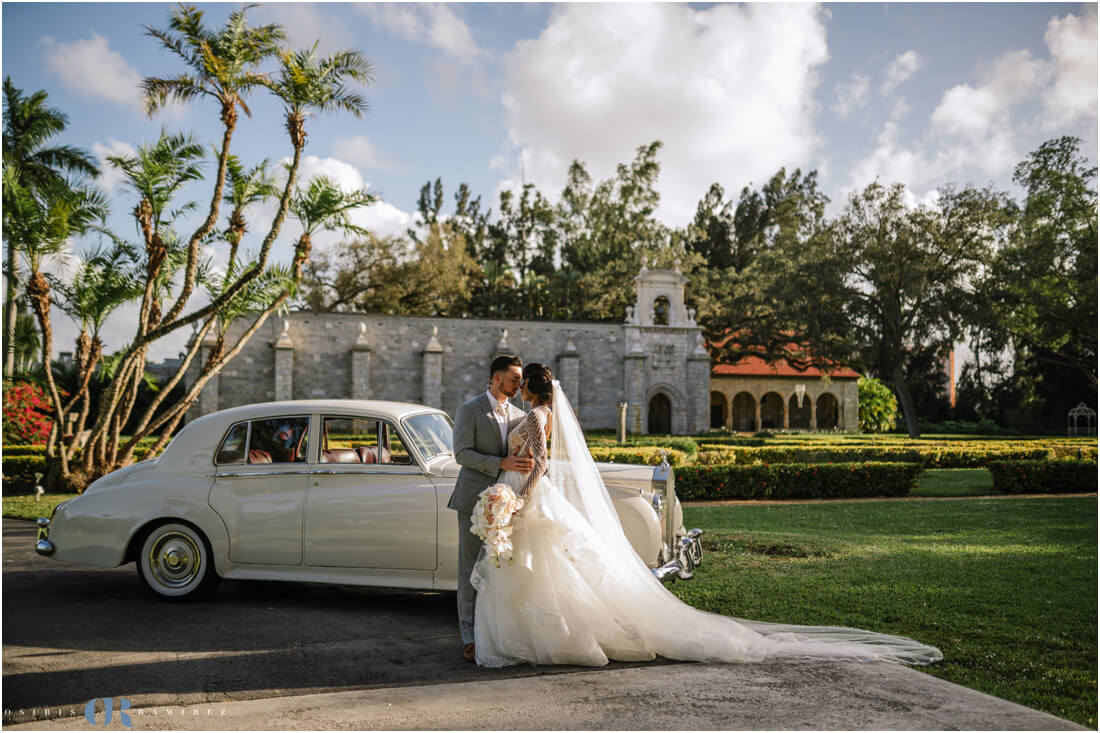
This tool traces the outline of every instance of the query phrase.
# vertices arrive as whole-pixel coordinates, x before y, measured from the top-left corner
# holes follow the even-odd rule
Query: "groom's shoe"
[[[464,646],[463,653],[463,658],[468,662],[474,662],[476,657],[475,652],[475,643],[469,643]]]

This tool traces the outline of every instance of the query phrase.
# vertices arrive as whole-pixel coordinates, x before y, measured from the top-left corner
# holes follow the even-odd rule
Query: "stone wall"
[[[441,408],[453,415],[458,405],[487,388],[489,363],[497,353],[515,353],[527,361],[545,362],[555,371],[586,429],[614,430],[618,402],[628,400],[635,418],[633,432],[644,432],[647,400],[658,391],[664,391],[674,406],[673,432],[692,433],[706,421],[707,380],[688,373],[698,329],[648,327],[641,330],[636,358],[642,365],[628,397],[624,364],[626,329],[618,324],[457,319],[366,314],[292,313],[281,319],[271,319],[208,385],[193,415],[243,404],[286,399],[339,398],[377,399],[419,403]],[[227,340],[235,339],[246,327],[244,320],[230,328]]]

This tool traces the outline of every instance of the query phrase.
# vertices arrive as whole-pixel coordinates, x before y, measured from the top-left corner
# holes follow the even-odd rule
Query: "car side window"
[[[325,416],[322,421],[323,429],[323,440],[320,461],[326,463],[377,464],[411,464],[412,460],[393,425],[386,421],[377,419]]]
[[[305,462],[308,456],[308,433],[309,419],[306,415],[298,417],[283,417],[251,421],[251,436],[248,448],[248,463],[282,463]]]
[[[240,423],[233,426],[224,438],[216,456],[215,463],[219,465],[244,463],[248,423]]]

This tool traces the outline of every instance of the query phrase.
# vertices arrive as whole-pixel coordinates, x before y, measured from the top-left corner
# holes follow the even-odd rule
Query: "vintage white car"
[[[37,552],[61,561],[113,568],[134,560],[140,578],[155,595],[172,601],[200,597],[212,590],[220,578],[301,581],[419,589],[456,590],[457,518],[447,505],[459,467],[452,453],[452,420],[442,411],[420,405],[378,401],[312,400],[254,404],[216,412],[188,423],[159,456],[113,472],[92,483],[82,495],[58,505],[50,519],[38,518]],[[698,530],[685,531],[671,468],[599,463],[599,467],[632,546],[660,579],[691,578],[702,557]]]

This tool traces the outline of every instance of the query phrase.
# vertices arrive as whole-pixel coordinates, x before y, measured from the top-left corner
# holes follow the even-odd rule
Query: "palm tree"
[[[258,70],[260,65],[279,50],[279,43],[286,38],[282,27],[276,24],[250,28],[245,17],[249,6],[231,14],[223,27],[213,31],[203,24],[203,12],[192,6],[180,6],[172,12],[167,31],[146,26],[147,33],[184,61],[190,72],[170,78],[148,77],[142,83],[147,113],[151,115],[170,101],[186,102],[205,97],[213,98],[220,106],[224,129],[216,179],[207,217],[189,240],[187,266],[180,295],[166,315],[165,321],[173,321],[182,311],[193,290],[199,262],[200,243],[212,230],[217,220],[227,170],[231,139],[237,123],[239,109],[252,116],[244,98],[255,88],[265,83],[267,77]]]
[[[42,89],[28,96],[15,87],[9,75],[3,82],[4,122],[2,147],[3,165],[4,240],[8,242],[7,265],[8,285],[5,304],[4,375],[10,377],[14,370],[14,348],[17,317],[15,303],[19,289],[18,253],[8,236],[10,218],[16,204],[17,188],[27,189],[33,193],[49,189],[62,190],[70,186],[64,174],[97,176],[99,172],[91,155],[81,149],[66,145],[48,145],[49,140],[64,131],[69,118],[61,111],[47,106],[47,93]]]
[[[228,164],[228,177],[229,189],[223,200],[232,207],[227,228],[223,236],[230,245],[229,264],[231,265],[236,261],[239,245],[247,229],[245,211],[254,204],[262,202],[276,195],[278,191],[276,179],[268,172],[269,161],[265,159],[259,164],[246,171],[235,155],[230,157]]]
[[[296,243],[292,266],[296,283],[301,277],[301,268],[308,259],[312,246],[312,236],[321,230],[333,231],[361,235],[366,234],[367,230],[353,223],[349,217],[351,211],[375,203],[377,198],[365,190],[345,192],[330,179],[323,176],[314,177],[306,188],[296,192],[289,205],[291,214],[303,226],[303,232]]]
[[[181,134],[169,135],[163,131],[155,144],[142,144],[135,155],[109,156],[108,161],[123,173],[125,185],[137,195],[138,201],[133,211],[135,222],[143,237],[146,255],[146,287],[139,318],[138,339],[160,320],[160,304],[156,291],[157,285],[172,277],[173,267],[164,268],[175,238],[171,225],[178,216],[194,209],[196,204],[190,202],[173,209],[169,208],[180,191],[188,182],[202,179],[204,148],[193,136]]]
[[[74,436],[79,435],[84,428],[92,402],[90,387],[94,373],[103,355],[103,346],[100,334],[107,318],[122,305],[141,296],[143,291],[141,280],[136,276],[131,265],[134,259],[134,247],[116,239],[111,249],[97,249],[82,257],[73,275],[67,279],[50,278],[61,309],[80,325],[74,364],[75,373],[69,400],[62,410],[65,415],[70,414],[77,404],[81,404],[79,419],[73,431]],[[77,447],[76,440],[61,449],[66,450],[70,460]]]
[[[42,336],[42,365],[49,365],[52,348],[52,328],[50,318],[51,299],[49,282],[41,270],[45,257],[63,253],[70,238],[86,231],[106,217],[106,200],[98,189],[84,188],[63,190],[48,187],[36,195],[27,189],[14,184],[15,170],[4,170],[4,185],[10,194],[5,202],[5,215],[9,224],[4,234],[9,246],[22,254],[29,268],[26,296],[37,319]],[[45,374],[48,390],[54,409],[56,426],[63,425],[64,409],[50,369],[46,367]],[[61,468],[63,475],[68,473],[67,461],[63,450],[61,456]],[[52,443],[46,451],[51,455]]]

